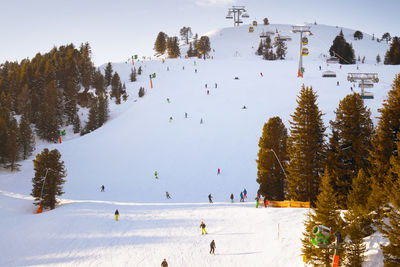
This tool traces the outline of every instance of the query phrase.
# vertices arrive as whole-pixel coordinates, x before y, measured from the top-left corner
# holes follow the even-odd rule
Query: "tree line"
[[[339,231],[347,238],[340,252],[347,266],[360,266],[365,258],[364,254],[366,250],[363,240],[377,229],[389,240],[389,245],[382,246],[385,266],[393,266],[400,263],[400,253],[399,249],[400,229],[398,224],[400,217],[400,159],[398,154],[400,133],[400,73],[395,78],[387,99],[380,111],[379,121],[375,128],[372,122],[370,110],[366,107],[361,96],[356,93],[348,95],[341,100],[335,112],[336,118],[330,122],[331,132],[328,136],[317,103],[317,96],[312,87],[302,86],[297,101],[298,105],[290,119],[290,135],[279,117],[270,118],[263,128],[263,132],[259,144],[257,181],[260,185],[260,193],[269,200],[285,200],[310,201],[313,208],[306,218],[302,252],[306,257],[307,262],[319,266],[331,265],[332,249],[328,247],[315,247],[310,242],[312,227],[321,224],[331,228],[332,233]],[[334,239],[333,234],[328,241],[332,243]],[[284,171],[279,165],[278,159],[282,163]],[[344,210],[342,217],[340,210]]]
[[[7,61],[0,65],[0,147],[5,148],[0,150],[0,166],[7,167],[14,171],[16,161],[29,157],[34,147],[34,135],[49,142],[57,142],[63,127],[73,125],[74,133],[85,134],[103,125],[108,117],[108,87],[111,87],[110,98],[114,98],[117,104],[121,103],[121,98],[125,101],[127,97],[125,85],[121,83],[118,73],[113,73],[111,63],[107,65],[104,76],[100,69],[96,69],[91,59],[91,49],[89,43],[84,43],[78,48],[71,44],[54,48],[46,54],[37,53],[33,59],[26,58],[19,62],[11,62]],[[82,123],[79,114],[80,108],[90,108],[88,123]]]

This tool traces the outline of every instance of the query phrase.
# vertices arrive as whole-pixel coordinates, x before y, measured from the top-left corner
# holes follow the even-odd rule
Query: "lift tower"
[[[228,14],[226,15],[226,19],[233,19],[234,21],[234,26],[240,26],[240,23],[243,23],[243,21],[239,19],[242,18],[240,17],[247,18],[250,16],[246,13],[245,6],[231,6],[233,7],[228,9]],[[233,17],[232,15],[233,13]]]
[[[295,25],[297,26],[292,26],[293,29],[292,30],[293,33],[300,33],[300,54],[299,59],[298,76],[296,77],[303,77],[303,73],[304,71],[302,58],[303,54],[303,33],[305,33],[309,35],[311,34],[310,29],[312,27],[308,26],[299,26]],[[308,55],[308,51],[307,49],[307,53]]]

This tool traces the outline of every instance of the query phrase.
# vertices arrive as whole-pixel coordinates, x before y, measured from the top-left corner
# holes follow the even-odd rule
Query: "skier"
[[[101,192],[105,192],[104,191],[105,188],[103,184],[101,187]]]
[[[171,123],[173,118],[171,116],[169,119],[170,124]]]
[[[115,214],[115,220],[118,221],[119,213],[118,209],[116,209]]]
[[[351,92],[353,92],[353,87],[350,87]]]
[[[319,66],[319,70],[321,70],[321,66]]]
[[[171,199],[171,198],[168,191],[166,193],[166,197],[167,199]]]
[[[243,109],[247,109],[247,107],[245,105],[241,108]]]
[[[205,88],[207,88],[207,82],[205,85]]]
[[[342,69],[342,65],[340,65],[340,69]]]
[[[169,71],[169,67],[167,67],[167,71]]]
[[[207,234],[207,231],[205,229],[206,226],[202,220],[200,227],[202,230],[202,235],[204,235],[204,233]]]
[[[167,102],[170,103],[170,99],[168,98],[167,97]]]
[[[195,73],[197,73],[197,69],[195,69]]]
[[[213,203],[212,199],[212,195],[210,194],[208,195],[209,203]]]
[[[220,168],[218,168],[217,173],[218,176],[220,173]]]
[[[339,81],[337,81],[337,86],[339,86]]]
[[[209,90],[207,90],[207,95],[209,95]]]
[[[261,71],[260,73],[261,77],[263,77],[263,73]]]
[[[158,172],[156,170],[154,174],[156,179],[158,179]]]
[[[161,264],[161,267],[168,267],[168,264],[165,258]]]
[[[266,196],[264,196],[264,207],[266,208],[268,205],[268,201]]]
[[[240,194],[240,202],[244,202],[244,196],[242,191]]]
[[[247,190],[244,188],[243,192],[244,196],[244,198],[247,198]]]
[[[215,88],[217,88],[217,83],[215,83]]]
[[[203,124],[203,119],[201,117],[200,124]]]
[[[187,112],[185,112],[185,118],[187,118]]]
[[[260,197],[257,196],[255,199],[256,201],[256,208],[258,208],[259,204]]]
[[[230,197],[232,204],[234,201],[234,197],[233,193],[231,193]]]
[[[182,70],[184,70],[184,66],[183,65]]]
[[[212,240],[212,242],[210,244],[210,254],[215,254],[215,250],[216,246],[214,240]]]
[[[39,204],[37,209],[36,212],[38,214],[42,213],[43,209],[41,204]]]

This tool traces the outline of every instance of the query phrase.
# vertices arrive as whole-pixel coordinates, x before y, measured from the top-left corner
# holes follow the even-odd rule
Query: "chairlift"
[[[308,43],[308,38],[307,37],[303,37],[302,39],[302,43],[303,45],[307,45]]]
[[[240,20],[236,22],[239,23],[239,24],[244,22]]]
[[[309,53],[309,52],[308,48],[302,48],[302,54],[303,56],[307,56]]]
[[[249,15],[246,13],[245,13],[241,16],[244,18],[249,18]]]
[[[360,87],[367,88],[373,88],[374,86],[373,81],[369,80],[365,80],[364,83],[359,83],[359,87],[362,88]]]
[[[226,19],[233,19],[233,16],[229,14],[226,16]]]
[[[253,33],[254,31],[254,27],[249,27],[249,33]]]
[[[326,63],[339,63],[339,58],[335,57],[329,57],[328,59],[327,57]]]
[[[253,26],[257,26],[257,21],[253,21],[252,24]]]
[[[287,36],[280,36],[278,33],[278,36],[274,38],[274,41],[277,42],[289,41],[292,40],[291,37]]]
[[[362,99],[374,99],[374,94],[371,92],[369,92],[365,91],[362,95]]]
[[[336,77],[336,73],[333,71],[328,71],[330,70],[326,71],[325,71],[322,73],[322,77],[327,78],[334,78]]]

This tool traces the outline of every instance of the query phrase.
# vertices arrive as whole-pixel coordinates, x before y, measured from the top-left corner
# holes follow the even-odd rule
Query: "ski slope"
[[[165,64],[159,59],[136,62],[135,67],[143,66],[143,73],[134,84],[128,81],[132,63],[114,63],[113,67],[127,85],[128,101],[120,105],[111,104],[111,118],[104,126],[85,136],[74,135],[71,128],[67,128],[67,135],[61,145],[38,142],[35,153],[39,153],[46,147],[60,151],[68,173],[60,208],[38,215],[32,214],[34,208],[29,195],[32,189],[31,180],[34,175],[32,157],[22,163],[20,172],[10,174],[3,170],[0,175],[0,223],[7,231],[3,236],[0,248],[5,254],[0,260],[0,266],[50,265],[55,266],[156,266],[166,257],[171,266],[266,266],[303,266],[300,254],[304,215],[307,211],[300,209],[255,209],[253,201],[258,187],[256,181],[258,144],[263,125],[270,117],[280,116],[287,127],[297,104],[296,98],[302,84],[313,87],[319,96],[318,101],[326,125],[335,118],[334,112],[342,98],[351,92],[349,87],[359,90],[347,81],[347,72],[377,72],[381,81],[371,89],[376,98],[365,102],[371,110],[374,123],[395,75],[400,72],[399,66],[374,65],[377,53],[383,58],[389,45],[373,41],[366,33],[363,40],[353,41],[354,30],[343,28],[346,40],[352,42],[356,56],[366,57],[366,64],[350,65],[326,64],[324,59],[335,36],[340,32],[340,28],[324,25],[310,25],[313,35],[309,37],[309,56],[302,58],[305,69],[304,78],[297,78],[299,36],[290,33],[291,25],[272,25],[255,27],[255,33],[248,33],[248,25],[235,28],[225,28],[209,33],[213,59],[166,59]],[[289,36],[287,61],[265,61],[254,54],[259,44],[259,34],[264,30],[278,31],[282,35]],[[232,192],[237,199],[244,187],[249,191],[249,203],[229,204],[229,196]],[[378,248],[368,253],[369,266],[379,266],[382,257]],[[337,72],[337,78],[321,78],[321,72],[328,69]],[[217,247],[215,257],[208,255],[209,244],[213,238]],[[201,236],[199,226],[202,219],[207,225],[209,236]],[[113,220],[113,212],[118,208],[122,217],[118,223]],[[137,97],[139,86],[145,86],[146,94],[142,99]],[[152,73],[157,73],[151,90],[148,76]],[[381,237],[370,240],[370,248],[376,247]],[[210,192],[216,204],[206,204]],[[172,200],[165,200],[166,190],[171,194]],[[99,192],[101,184],[105,185],[106,193]],[[281,232],[279,240],[277,230],[279,222]],[[157,170],[159,179],[153,178]],[[182,46],[182,55],[187,47]],[[216,175],[219,167],[222,174]]]

